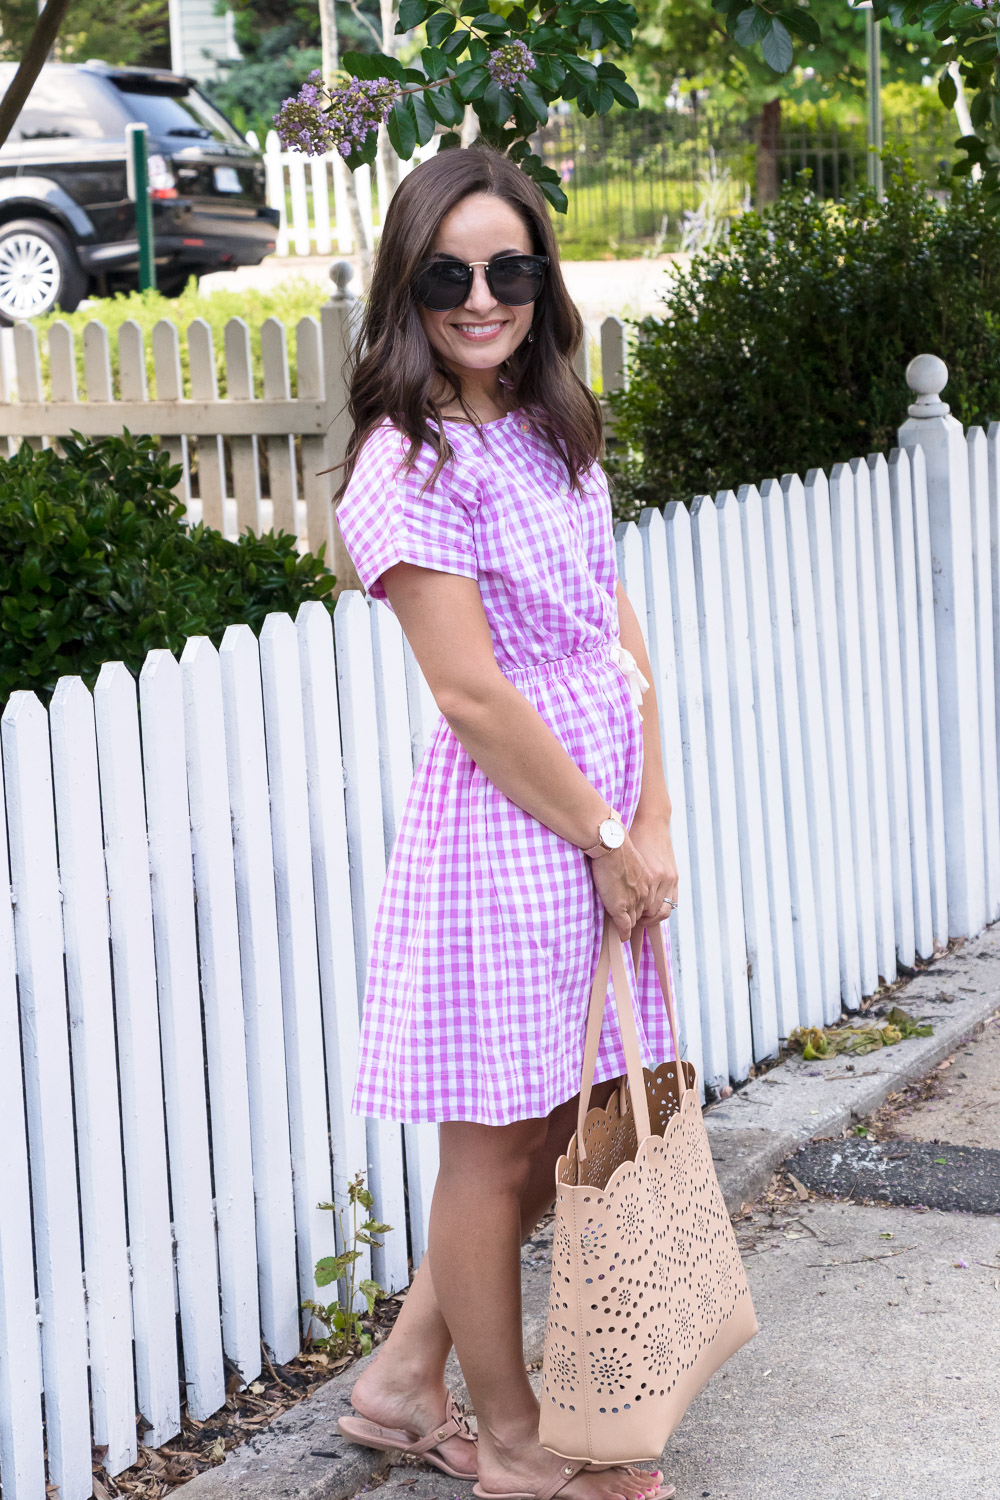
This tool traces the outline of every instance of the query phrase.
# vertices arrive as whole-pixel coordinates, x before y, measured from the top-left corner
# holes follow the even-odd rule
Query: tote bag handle
[[[610,971],[620,1032],[624,1048],[632,1109],[636,1119],[637,1141],[639,1145],[652,1134],[635,1015],[625,967],[622,941],[609,913],[605,910],[600,953],[590,996],[577,1123],[578,1160],[586,1160],[584,1126],[592,1095]],[[644,936],[648,934],[653,953],[658,979],[667,1014],[674,1054],[678,1103],[683,1099],[686,1085],[680,1054],[678,1030],[672,985],[667,965],[661,924],[641,925],[634,930],[630,942],[634,969],[637,974]]]

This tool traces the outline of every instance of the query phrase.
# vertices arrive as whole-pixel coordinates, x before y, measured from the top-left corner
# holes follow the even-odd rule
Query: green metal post
[[[867,170],[868,184],[873,187],[880,199],[884,194],[882,152],[883,142],[881,97],[881,51],[879,22],[875,19],[873,7],[869,6],[865,11],[866,41],[866,85],[868,114],[867,141],[868,147]]]
[[[127,195],[134,201],[139,261],[139,290],[156,289],[152,203],[149,190],[148,167],[148,126],[144,123],[133,123],[126,126]]]

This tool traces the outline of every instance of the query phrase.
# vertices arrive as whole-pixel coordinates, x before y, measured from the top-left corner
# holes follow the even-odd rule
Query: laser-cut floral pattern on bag
[[[600,957],[591,994],[577,1130],[556,1171],[557,1198],[549,1308],[542,1374],[540,1436],[542,1444],[562,1457],[603,1462],[657,1459],[694,1396],[717,1369],[759,1330],[739,1250],[718,1182],[701,1111],[696,1069],[681,1059],[675,1010],[660,927],[640,928],[632,954],[636,964],[644,934],[651,943],[670,1023],[675,1059],[652,1072],[642,1068],[620,937],[606,914]],[[610,969],[629,1074],[604,1109],[588,1110]]]

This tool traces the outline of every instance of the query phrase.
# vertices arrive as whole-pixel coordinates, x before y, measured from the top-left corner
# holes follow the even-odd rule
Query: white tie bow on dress
[[[613,659],[623,672],[628,680],[633,701],[642,718],[641,708],[643,693],[649,688],[650,684],[641,671],[633,655],[617,640],[612,646],[611,651]]]

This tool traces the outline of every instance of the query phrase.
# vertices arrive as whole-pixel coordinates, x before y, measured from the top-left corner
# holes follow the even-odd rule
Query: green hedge
[[[14,457],[0,461],[0,703],[16,689],[35,689],[47,698],[61,675],[80,675],[92,687],[104,661],[122,661],[137,674],[149,650],[160,646],[179,652],[190,635],[208,635],[217,645],[229,623],[247,623],[257,632],[270,611],[293,611],[305,600],[326,600],[336,580],[320,556],[300,555],[290,534],[242,535],[235,543],[201,524],[188,528],[183,521],[184,509],[171,490],[181,472],[147,437],[64,440],[64,454],[23,446]]]
[[[199,293],[197,279],[192,277],[180,296],[169,298],[153,291],[122,293],[103,299],[95,306],[69,314],[58,311],[32,320],[38,334],[44,381],[48,379],[48,329],[57,319],[67,322],[76,335],[79,389],[84,390],[82,344],[83,330],[90,321],[98,321],[108,329],[114,381],[118,380],[118,330],[127,319],[135,320],[144,332],[149,390],[155,392],[151,337],[154,325],[163,317],[174,322],[181,331],[180,350],[185,396],[191,395],[186,343],[186,328],[196,318],[204,318],[213,332],[220,397],[225,395],[224,328],[234,315],[243,318],[249,326],[257,395],[263,395],[260,350],[260,325],[271,316],[287,325],[291,390],[295,393],[296,369],[295,324],[307,314],[318,318],[321,306],[330,296],[333,283],[321,284],[301,275],[290,277],[266,291],[254,287]]]
[[[790,472],[804,472],[892,446],[911,399],[903,374],[915,354],[931,352],[946,360],[951,376],[944,396],[966,426],[1000,417],[1000,235],[975,183],[963,182],[945,202],[938,201],[899,163],[881,203],[866,189],[838,207],[800,187],[786,192],[770,212],[738,218],[726,246],[695,258],[686,272],[677,272],[665,298],[663,317],[639,321],[627,392],[614,399],[620,445],[609,462],[616,482],[616,509],[621,518],[635,517],[640,509]]]

